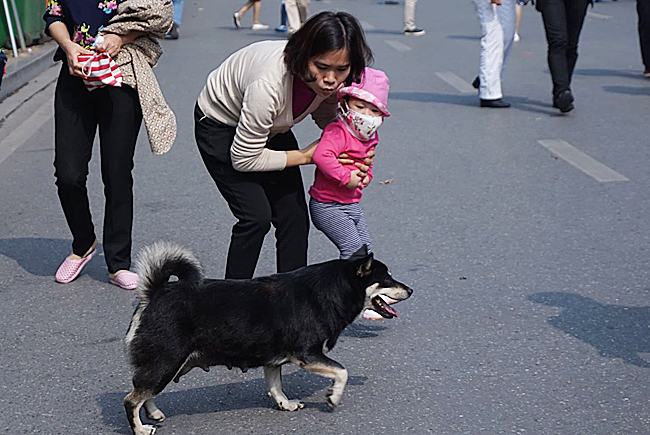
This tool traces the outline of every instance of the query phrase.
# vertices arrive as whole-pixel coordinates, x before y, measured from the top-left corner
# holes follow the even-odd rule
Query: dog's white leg
[[[134,390],[124,398],[124,402],[127,418],[135,435],[155,435],[156,427],[152,425],[143,425],[140,418],[140,410],[144,402],[152,398],[152,393]]]
[[[152,397],[151,399],[145,400],[144,404],[145,412],[148,419],[157,422],[161,422],[165,420],[165,416],[163,412],[157,407]]]
[[[291,411],[295,411],[304,407],[304,403],[297,401],[288,399],[282,390],[281,367],[279,366],[264,366],[264,371],[266,384],[268,395],[275,400],[280,410]]]
[[[327,402],[329,408],[333,410],[339,404],[346,384],[348,379],[348,373],[346,369],[337,362],[323,355],[319,357],[317,362],[303,364],[302,367],[306,370],[325,377],[332,379],[333,385],[328,389]]]

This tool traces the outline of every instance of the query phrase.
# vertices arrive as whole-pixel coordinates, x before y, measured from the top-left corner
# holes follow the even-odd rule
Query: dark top
[[[59,21],[64,23],[68,29],[71,38],[74,42],[87,49],[94,49],[95,39],[96,36],[117,12],[118,5],[127,0],[108,0],[104,1],[96,0],[47,0],[46,9],[44,16],[46,27],[45,31],[49,35],[49,26],[53,23]],[[54,57],[55,61],[65,59],[65,52],[59,47]]]

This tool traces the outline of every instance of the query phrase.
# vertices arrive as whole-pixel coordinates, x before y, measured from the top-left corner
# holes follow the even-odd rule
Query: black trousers
[[[650,0],[637,0],[638,24],[638,28],[642,58],[646,70],[650,70]]]
[[[101,173],[104,185],[105,207],[103,233],[103,248],[109,272],[113,273],[122,269],[129,269],[131,264],[131,235],[133,216],[132,169],[136,142],[142,119],[142,114],[137,92],[128,86],[100,88],[89,92],[80,78],[70,75],[64,61],[57,83],[55,93],[55,174],[58,193],[64,214],[73,236],[72,250],[75,255],[83,255],[90,247],[96,238],[90,210],[86,183],[94,138],[99,126]]]
[[[226,278],[241,279],[252,278],[265,236],[273,225],[275,230],[277,272],[287,272],[305,266],[307,262],[307,243],[309,227],[309,219],[301,173],[298,167],[287,168],[281,171],[263,172],[239,172],[232,167],[229,151],[235,135],[235,128],[205,117],[197,104],[195,108],[195,137],[201,155],[208,171],[238,222],[233,226],[226,267]],[[293,132],[275,135],[268,143],[266,147],[276,150],[295,150],[299,148]]]
[[[548,46],[548,62],[552,77],[553,87],[553,96],[556,97],[564,91],[570,89],[571,79],[578,56],[578,45],[579,37],[583,24],[589,0],[545,0],[540,8],[543,18]]]

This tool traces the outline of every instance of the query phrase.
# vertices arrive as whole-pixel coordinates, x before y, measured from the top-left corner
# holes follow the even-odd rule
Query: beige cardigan
[[[265,148],[268,139],[276,134],[286,132],[295,124],[310,114],[321,129],[336,119],[336,93],[326,99],[316,96],[311,104],[298,119],[293,120],[292,105],[293,75],[287,70],[283,57],[286,41],[263,41],[249,45],[231,55],[215,70],[209,74],[206,85],[200,94],[197,101],[200,108],[207,117],[236,128],[235,138],[230,150],[233,167],[239,171],[273,171],[285,169],[286,163],[286,152]]]
[[[151,149],[154,154],[161,155],[170,150],[176,138],[176,120],[175,116],[167,104],[152,69],[162,54],[162,48],[152,37],[163,38],[169,30],[172,24],[173,14],[173,5],[172,0],[129,0],[119,5],[118,12],[101,32],[124,35],[132,31],[141,31],[147,34],[122,47],[115,60],[123,75],[123,82],[137,90],[145,124],[150,142]]]

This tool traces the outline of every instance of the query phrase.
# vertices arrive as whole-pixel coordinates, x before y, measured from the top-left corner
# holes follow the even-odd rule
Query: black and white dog
[[[332,349],[341,333],[364,309],[371,308],[386,318],[397,317],[397,312],[384,301],[383,296],[399,301],[409,298],[413,290],[393,279],[386,265],[374,259],[364,247],[349,260],[334,260],[302,268],[292,272],[247,280],[220,280],[204,279],[201,266],[192,253],[179,246],[168,243],[158,243],[144,249],[139,258],[137,266],[140,277],[139,301],[125,339],[127,353],[134,370],[133,391],[123,399],[128,420],[135,435],[153,435],[156,426],[142,424],[139,413],[143,404],[148,418],[154,421],[162,421],[165,417],[152,400],[171,380],[176,381],[196,366],[208,371],[210,366],[219,365],[242,368],[263,367],[268,392],[281,410],[292,411],[302,408],[305,404],[286,398],[281,386],[281,365],[291,362],[304,369],[331,379],[334,383],[327,393],[327,403],[332,410],[339,403],[348,377],[347,370],[339,363],[325,356],[324,352]],[[171,276],[177,277],[178,281],[170,281]]]

